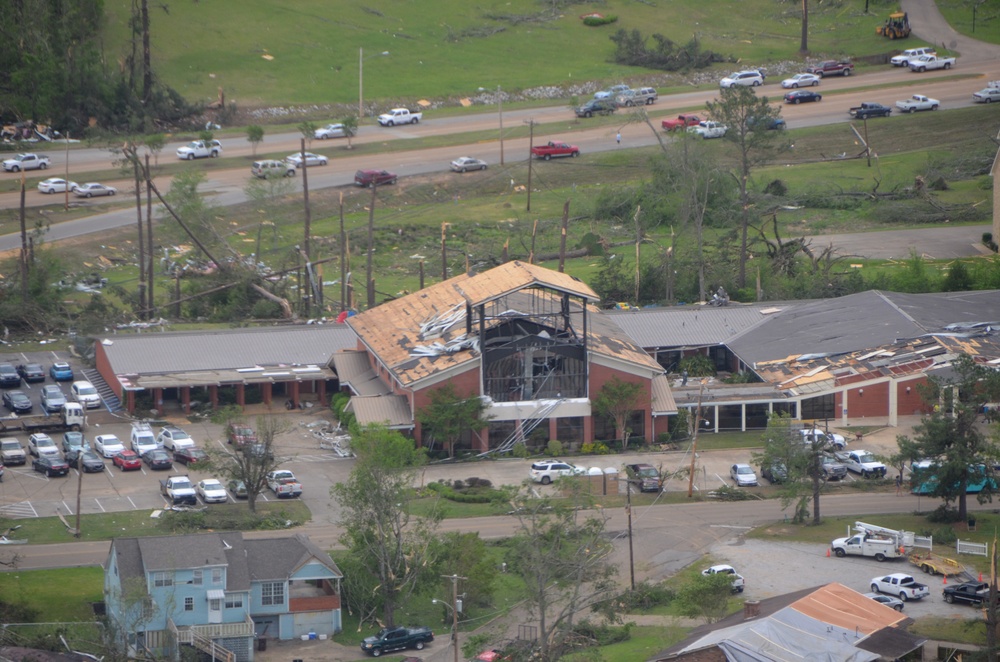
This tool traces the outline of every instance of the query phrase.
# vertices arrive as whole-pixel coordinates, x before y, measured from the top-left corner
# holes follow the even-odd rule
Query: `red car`
[[[115,466],[119,467],[121,471],[137,470],[141,469],[141,461],[138,455],[134,451],[127,449],[113,456],[112,462]]]
[[[226,428],[227,442],[236,446],[241,447],[249,443],[257,443],[257,436],[255,431],[251,426],[240,423],[229,423]]]
[[[356,185],[363,187],[368,187],[386,184],[395,184],[397,180],[397,174],[384,170],[358,170],[355,175],[354,181]]]
[[[682,130],[689,126],[693,126],[697,125],[702,121],[699,116],[688,114],[682,114],[675,118],[671,118],[662,120],[661,125],[663,129],[667,131]]]
[[[206,452],[202,449],[191,447],[193,448],[179,449],[173,453],[173,457],[174,461],[187,465],[195,464],[206,461],[208,457]]]

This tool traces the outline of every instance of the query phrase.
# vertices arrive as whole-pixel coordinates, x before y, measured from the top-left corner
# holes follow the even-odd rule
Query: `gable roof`
[[[256,581],[285,579],[306,562],[314,559],[319,561],[338,577],[342,577],[340,570],[327,553],[321,550],[303,534],[295,534],[294,536],[282,538],[245,540],[247,565],[250,579]]]
[[[599,296],[580,279],[570,275],[528,263],[515,260],[504,263],[495,268],[470,277],[454,284],[455,290],[463,296],[467,303],[474,306],[482,304],[527,287],[542,287],[575,295],[591,302],[599,302]]]

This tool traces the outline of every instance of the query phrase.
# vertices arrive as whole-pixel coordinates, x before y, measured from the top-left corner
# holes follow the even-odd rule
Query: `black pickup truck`
[[[857,119],[863,119],[877,117],[889,117],[892,111],[891,107],[884,106],[881,104],[873,102],[863,102],[860,106],[849,108],[849,115]]]
[[[384,653],[411,648],[422,650],[426,643],[432,642],[434,638],[433,633],[429,627],[418,627],[414,628],[399,627],[395,628],[383,628],[374,636],[365,638],[361,644],[361,650],[375,657],[380,656]]]
[[[989,599],[989,586],[984,582],[967,582],[960,584],[946,586],[943,590],[943,597],[947,603],[964,602],[976,607],[980,606]]]

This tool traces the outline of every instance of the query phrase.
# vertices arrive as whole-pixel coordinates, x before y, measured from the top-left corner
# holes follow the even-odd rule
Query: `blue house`
[[[107,613],[118,637],[132,648],[160,655],[177,656],[181,645],[189,645],[227,662],[252,662],[255,639],[292,639],[307,635],[331,635],[341,631],[340,582],[343,576],[331,558],[302,534],[276,539],[245,540],[240,532],[140,538],[120,538],[113,540],[105,568],[104,593]]]

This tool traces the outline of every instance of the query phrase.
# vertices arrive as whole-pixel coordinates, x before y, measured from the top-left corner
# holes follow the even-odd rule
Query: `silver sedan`
[[[473,157],[460,157],[451,162],[450,166],[452,171],[464,173],[470,170],[485,170],[488,166],[487,162]]]
[[[114,196],[117,192],[116,188],[98,183],[86,183],[79,186],[74,190],[74,194],[79,197],[89,198],[97,196]]]

